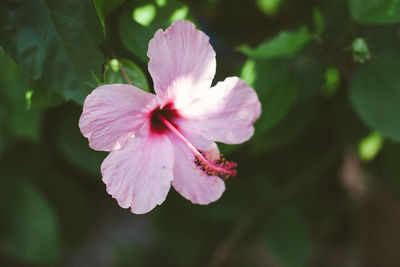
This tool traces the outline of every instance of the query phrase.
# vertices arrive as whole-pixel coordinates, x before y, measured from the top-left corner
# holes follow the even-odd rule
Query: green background
[[[1,0],[0,5],[0,266],[276,266],[290,267],[313,266],[400,266],[399,242],[400,238],[400,60],[400,0],[306,0],[302,1],[282,0],[231,1],[227,0],[184,1],[170,0],[135,1],[120,0]],[[208,206],[193,205],[172,189],[164,203],[145,215],[135,215],[122,208],[106,193],[99,167],[107,154],[91,150],[79,130],[78,121],[85,97],[100,84],[126,83],[117,65],[122,64],[133,84],[153,93],[152,81],[147,70],[147,45],[157,29],[165,28],[178,19],[189,20],[208,35],[217,55],[217,71],[214,84],[230,76],[240,76],[256,90],[262,104],[263,114],[255,124],[256,132],[251,140],[241,145],[219,145],[228,159],[238,163],[238,175],[226,182],[227,189],[221,199]]]

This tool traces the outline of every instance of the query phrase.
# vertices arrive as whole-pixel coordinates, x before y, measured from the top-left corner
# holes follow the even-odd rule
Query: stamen
[[[215,153],[217,159],[213,160],[211,154],[202,153],[197,150],[175,127],[172,123],[171,123],[164,117],[160,114],[157,114],[158,117],[171,132],[176,136],[194,153],[195,157],[195,162],[196,166],[206,174],[210,176],[218,176],[226,180],[227,179],[236,175],[236,170],[234,169],[237,165],[236,163],[228,161],[222,157],[222,153],[218,159],[218,153]],[[201,177],[203,173],[200,173]]]

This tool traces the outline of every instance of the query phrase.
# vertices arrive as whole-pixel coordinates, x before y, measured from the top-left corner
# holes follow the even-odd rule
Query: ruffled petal
[[[196,204],[208,204],[219,199],[225,190],[225,184],[223,180],[215,176],[209,176],[205,174],[201,170],[197,169],[194,163],[194,154],[178,139],[172,139],[175,149],[174,178],[172,184],[176,191],[180,193],[185,198]],[[211,154],[218,153],[218,149],[215,143],[205,139],[199,135],[191,133],[188,131],[182,132],[188,140],[202,152],[207,152]]]
[[[246,141],[253,135],[254,131],[253,123],[257,120],[261,113],[261,105],[258,99],[256,92],[248,85],[244,81],[237,77],[230,77],[219,83],[206,92],[200,97],[188,105],[179,110],[180,115],[185,119],[181,119],[178,124],[182,129],[189,129],[202,135],[209,140],[231,144],[237,144]]]
[[[132,213],[143,214],[148,212],[153,209],[156,205],[160,205],[165,199],[170,188],[173,177],[173,170],[174,158],[172,157],[174,150],[170,141],[166,135],[149,135],[148,126],[144,126],[135,137],[130,139],[124,147],[120,150],[112,151],[103,162],[101,168],[103,180],[107,187],[107,192],[115,198],[120,206],[124,208],[131,208]]]
[[[110,151],[118,149],[124,146],[128,139],[137,132],[146,120],[146,116],[149,111],[148,105],[156,99],[155,95],[148,93],[131,85],[119,84],[99,86],[87,97],[84,103],[83,112],[79,121],[79,126],[83,135],[89,139],[89,145],[92,149],[104,151]]]
[[[185,99],[187,95],[196,94],[196,91],[210,88],[215,73],[216,67],[215,53],[209,42],[208,36],[196,29],[192,23],[181,20],[173,23],[165,32],[160,29],[155,34],[154,38],[149,42],[148,55],[150,59],[148,67],[150,73],[153,79],[155,92],[160,96],[164,98],[169,98],[175,96]]]

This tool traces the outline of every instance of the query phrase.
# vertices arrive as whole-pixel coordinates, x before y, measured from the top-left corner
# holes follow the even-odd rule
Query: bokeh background
[[[188,1],[166,0],[139,1],[117,0],[1,0],[0,8],[0,266],[276,266],[280,267],[323,266],[329,267],[400,266],[400,0],[259,0],[240,1],[226,0]],[[217,55],[217,72],[214,84],[228,76],[240,76],[256,89],[263,106],[263,114],[257,122],[255,135],[248,143],[235,146],[219,145],[228,159],[238,163],[238,175],[226,182],[227,190],[219,201],[207,206],[193,205],[171,189],[166,201],[146,215],[135,215],[123,209],[106,193],[99,167],[107,153],[92,151],[77,127],[85,96],[99,84],[126,83],[118,67],[121,63],[134,85],[152,92],[152,83],[147,68],[147,44],[158,28],[166,29],[176,19],[188,19],[209,36]]]

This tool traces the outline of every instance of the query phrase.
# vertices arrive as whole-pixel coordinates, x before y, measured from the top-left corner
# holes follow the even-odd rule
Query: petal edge
[[[137,132],[146,120],[146,112],[148,112],[148,105],[155,99],[155,95],[146,92],[132,85],[120,84],[114,84],[110,85],[104,85],[97,88],[90,93],[85,100],[82,113],[79,120],[79,127],[82,133],[89,141],[89,146],[93,149],[103,151],[111,151],[122,148],[131,136]]]

